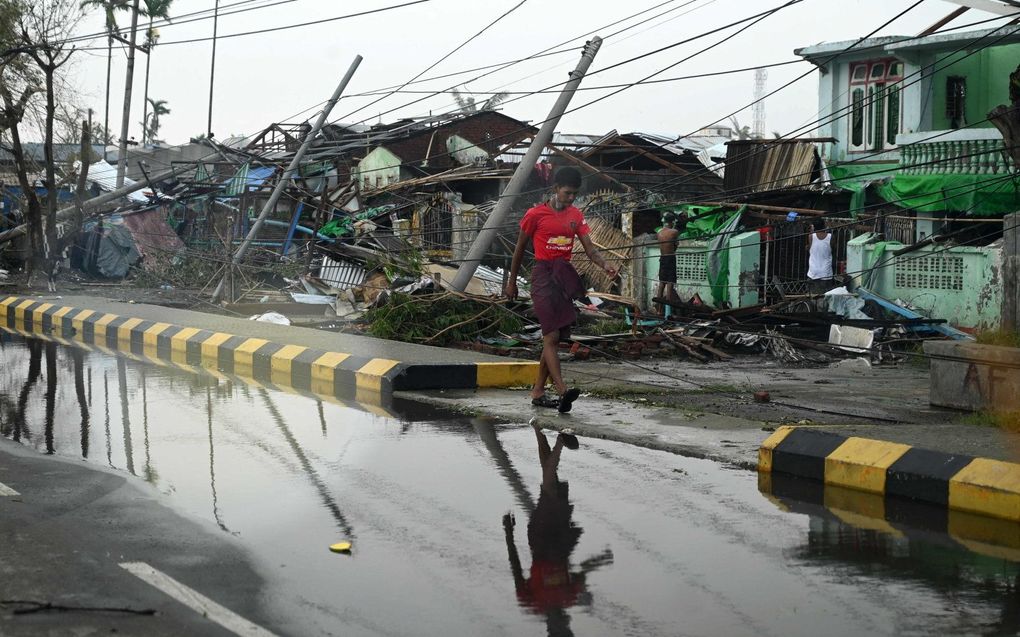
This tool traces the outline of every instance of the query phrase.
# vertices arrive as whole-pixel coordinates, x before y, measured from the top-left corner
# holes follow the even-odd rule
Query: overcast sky
[[[219,18],[212,128],[218,138],[255,132],[272,122],[313,120],[319,105],[327,99],[357,53],[365,58],[330,119],[348,122],[376,122],[449,111],[456,105],[449,93],[429,97],[416,93],[397,93],[369,106],[378,97],[357,95],[398,86],[426,69],[517,4],[518,0],[432,0],[377,13],[329,21],[342,15],[403,4],[410,0],[222,0]],[[907,0],[807,0],[781,10],[702,54],[698,51],[731,35],[748,22],[601,73],[597,70],[782,5],[784,0],[639,0],[625,3],[602,0],[528,0],[422,77],[427,78],[525,58],[557,45],[558,54],[528,60],[479,78],[488,69],[409,85],[405,90],[440,91],[455,86],[482,102],[490,91],[532,92],[563,82],[580,57],[580,47],[592,32],[606,38],[581,88],[635,82],[671,65],[656,80],[795,60],[794,48],[826,41],[848,40],[867,34],[914,3]],[[585,103],[618,89],[583,90],[577,93],[557,130],[584,133],[645,131],[673,136],[690,133],[740,108],[739,121],[750,126],[754,72],[749,70],[729,75],[638,85],[586,107]],[[160,44],[152,51],[149,96],[167,101],[172,113],[164,117],[161,138],[178,144],[206,130],[212,41],[184,42],[212,36],[214,0],[176,0],[170,11],[175,23],[160,27]],[[768,69],[767,88],[772,90],[808,71],[808,76],[766,100],[767,130],[786,133],[816,119],[817,72],[807,62]],[[73,81],[100,123],[103,118],[106,55],[105,38],[99,37],[77,56]],[[941,0],[927,0],[884,29],[879,35],[915,35],[958,6]],[[556,97],[552,92],[527,96],[511,95],[502,108],[506,114],[523,120],[542,121]],[[119,134],[127,52],[114,48],[110,129]],[[145,60],[142,54],[136,66],[131,135],[140,139]],[[79,30],[79,34],[102,33],[103,15],[93,11]],[[992,15],[971,9],[951,25],[987,20]],[[236,37],[229,35],[315,21],[322,23]],[[129,13],[118,16],[120,25],[130,25]]]

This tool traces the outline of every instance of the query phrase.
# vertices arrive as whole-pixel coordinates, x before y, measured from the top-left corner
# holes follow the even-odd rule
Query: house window
[[[946,117],[949,122],[952,129],[956,129],[966,126],[966,78],[961,76],[948,76],[946,82]]]
[[[901,82],[903,78],[903,63],[894,59],[884,59],[859,62],[850,64],[850,114],[848,121],[849,150],[858,152],[880,150],[895,147],[896,138],[901,126]]]

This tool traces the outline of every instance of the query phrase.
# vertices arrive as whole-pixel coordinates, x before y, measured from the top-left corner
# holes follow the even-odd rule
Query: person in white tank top
[[[825,228],[824,219],[819,218],[812,223],[812,231],[809,236],[808,247],[809,255],[807,276],[809,280],[809,289],[814,292],[823,292],[831,289],[833,276],[831,240],[832,236]]]

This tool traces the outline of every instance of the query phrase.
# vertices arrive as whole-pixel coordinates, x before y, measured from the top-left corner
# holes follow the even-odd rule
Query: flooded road
[[[26,447],[105,467],[150,483],[173,508],[212,524],[244,545],[264,580],[259,601],[272,633],[294,635],[841,635],[1015,634],[1020,627],[1017,551],[985,544],[967,546],[946,534],[832,510],[810,502],[811,485],[792,485],[787,494],[762,495],[756,474],[652,450],[582,438],[577,450],[553,432],[537,432],[524,423],[505,425],[405,406],[389,417],[329,401],[81,349],[6,335],[0,354],[0,433]],[[351,542],[351,553],[331,553],[330,544]],[[868,510],[853,503],[846,494],[845,511]],[[1010,525],[998,535],[1020,537]]]

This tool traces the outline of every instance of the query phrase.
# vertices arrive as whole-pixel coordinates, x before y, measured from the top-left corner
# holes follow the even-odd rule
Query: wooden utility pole
[[[127,149],[128,133],[130,122],[130,112],[132,93],[133,79],[140,0],[134,0],[132,8],[132,16],[129,42],[125,90],[121,129],[119,142],[118,163],[115,188],[119,189],[123,186],[126,173],[127,161]]]
[[[532,142],[524,157],[472,245],[449,287],[453,290],[463,292],[504,223],[505,218],[529,177],[544,147],[551,141],[554,130],[600,47],[602,39],[596,35],[592,40],[586,43],[580,60],[553,106],[547,118]]]
[[[362,56],[356,55],[348,70],[321,112],[316,122],[305,136],[302,144],[297,150],[288,167],[281,176],[268,200],[262,209],[258,217],[227,267],[226,272],[214,292],[212,298],[213,302],[218,302],[223,294],[224,288],[233,271],[241,261],[270,213],[274,210],[283,192],[298,169],[301,161],[312,141],[321,129],[362,60]]]

